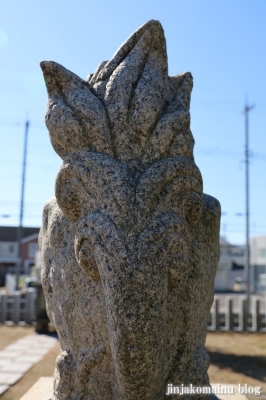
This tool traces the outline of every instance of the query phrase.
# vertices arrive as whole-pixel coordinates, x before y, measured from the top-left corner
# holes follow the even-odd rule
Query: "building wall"
[[[256,265],[266,265],[266,234],[265,236],[261,236],[253,237],[251,240],[251,264]]]
[[[225,269],[221,268],[219,268],[216,273],[215,280],[215,285],[214,283],[215,289],[215,291],[220,292],[226,290],[227,286],[227,273]]]
[[[220,292],[225,292],[233,290],[236,278],[244,279],[244,268],[243,270],[244,262],[244,247],[230,244],[224,237],[220,237],[220,257],[218,265],[217,270],[215,281],[215,291]]]
[[[15,227],[6,229],[5,227],[1,227],[0,244],[0,286],[5,286],[5,277],[8,272],[12,274],[16,272],[16,268],[20,261],[18,256],[19,254],[19,247],[16,238],[17,228]],[[28,231],[32,234],[22,239],[21,244],[22,244],[21,249],[22,267],[19,273],[29,274],[31,266],[33,266],[35,261],[35,255],[38,250],[38,228],[26,228],[23,230]],[[5,238],[10,240],[4,240]]]
[[[266,292],[266,235],[261,236],[256,236],[251,239],[251,244],[250,248],[251,252],[251,264],[253,267],[251,279],[254,289],[259,292]]]
[[[18,246],[16,242],[13,242],[10,241],[6,242],[0,242],[0,258],[3,258],[11,260],[17,257],[18,253]]]

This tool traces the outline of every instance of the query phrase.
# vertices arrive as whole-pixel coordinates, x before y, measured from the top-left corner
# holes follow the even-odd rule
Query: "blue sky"
[[[169,69],[170,76],[189,70],[195,79],[191,103],[191,127],[196,143],[194,152],[196,162],[201,170],[204,181],[204,192],[216,197],[221,202],[223,213],[221,224],[221,233],[234,243],[245,243],[245,175],[244,152],[244,117],[242,113],[246,95],[250,104],[257,105],[250,113],[250,147],[252,154],[250,165],[250,192],[251,236],[266,234],[266,212],[265,201],[266,137],[265,133],[266,119],[266,55],[265,51],[266,35],[266,0],[230,0],[217,1],[213,0],[117,1],[106,1],[96,2],[79,0],[75,2],[66,0],[38,2],[31,0],[23,2],[17,0],[12,2],[1,2],[0,37],[0,134],[1,142],[0,165],[0,225],[17,225],[19,220],[24,125],[27,114],[30,121],[25,194],[24,226],[40,226],[42,210],[45,201],[54,195],[54,181],[62,161],[52,148],[44,121],[44,117],[47,95],[39,64],[40,60],[55,60],[83,78],[95,70],[100,61],[109,59],[130,34],[149,19],[158,19],[164,27],[167,42]]]

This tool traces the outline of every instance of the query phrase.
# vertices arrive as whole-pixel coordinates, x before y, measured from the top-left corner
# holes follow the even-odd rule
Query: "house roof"
[[[229,243],[224,236],[220,236],[220,245],[223,246],[229,245]]]
[[[26,243],[35,239],[38,239],[39,233],[40,232],[33,234],[22,239],[21,242],[22,243]]]
[[[15,242],[17,241],[18,229],[18,227],[0,226],[0,241]],[[40,233],[39,232],[40,228],[26,227],[22,227],[22,238],[25,238],[32,235]]]

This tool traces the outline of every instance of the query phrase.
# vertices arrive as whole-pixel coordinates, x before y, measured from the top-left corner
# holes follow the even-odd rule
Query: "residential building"
[[[236,284],[244,282],[244,246],[230,244],[224,237],[220,237],[220,257],[217,269],[215,280],[215,292],[229,292],[234,290]]]
[[[251,284],[254,289],[254,291],[259,292],[266,292],[266,235],[252,237],[250,242],[251,258],[252,271],[251,276]]]
[[[0,286],[5,286],[5,277],[6,273],[15,273],[17,266],[20,261],[18,256],[19,254],[19,246],[17,240],[18,227],[0,226]],[[22,245],[21,252],[22,252],[21,256],[22,260],[21,264],[20,273],[29,274],[31,266],[34,265],[35,254],[38,249],[38,240],[39,228],[23,227],[22,230],[22,239],[21,241]]]
[[[215,282],[215,292],[230,292],[236,290],[236,286],[239,289],[244,288],[246,284],[245,267],[245,246],[233,245],[228,242],[224,237],[220,237],[220,259],[218,264]],[[250,271],[249,276],[250,292],[266,292],[266,235],[258,236],[250,238]]]

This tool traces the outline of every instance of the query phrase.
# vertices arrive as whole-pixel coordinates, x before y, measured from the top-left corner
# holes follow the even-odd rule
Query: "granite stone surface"
[[[63,160],[55,185],[55,198],[49,199],[44,208],[40,242],[43,264],[42,279],[49,316],[58,331],[62,351],[57,358],[52,399],[85,400],[160,400],[179,397],[166,395],[167,384],[209,386],[208,374],[209,357],[204,347],[207,321],[213,298],[214,279],[219,255],[219,230],[220,206],[217,200],[203,193],[202,176],[193,159],[194,140],[190,130],[189,104],[193,81],[190,72],[168,77],[166,46],[163,30],[159,22],[151,20],[138,29],[118,50],[111,60],[101,63],[94,74],[90,74],[86,82],[54,61],[41,62],[49,96],[45,119],[53,147]],[[183,400],[209,398],[205,395],[182,395]]]

